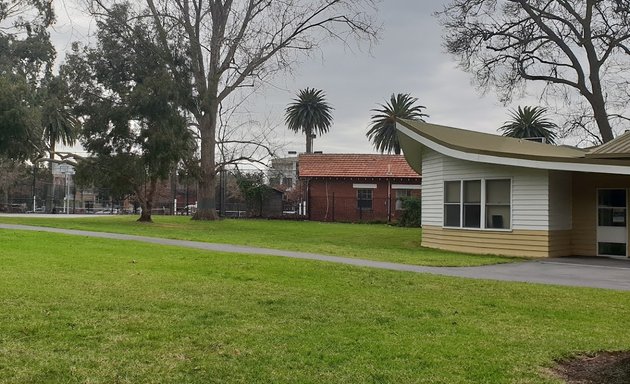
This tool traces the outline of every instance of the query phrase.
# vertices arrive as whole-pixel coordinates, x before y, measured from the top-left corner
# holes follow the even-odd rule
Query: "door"
[[[625,189],[599,189],[597,211],[598,218],[597,233],[597,243],[598,255],[605,256],[627,256],[627,193]]]

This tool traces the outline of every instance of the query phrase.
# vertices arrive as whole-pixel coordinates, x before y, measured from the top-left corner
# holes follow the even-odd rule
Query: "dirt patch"
[[[564,380],[569,384],[626,384],[630,383],[630,351],[614,352],[608,352],[604,351],[591,355],[583,355],[572,358],[559,361],[555,367],[551,369],[553,375]]]

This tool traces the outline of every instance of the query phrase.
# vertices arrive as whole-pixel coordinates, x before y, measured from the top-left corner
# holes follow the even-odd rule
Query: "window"
[[[487,180],[444,181],[444,227],[469,228],[500,229],[511,229],[511,179]]]
[[[403,199],[407,198],[412,196],[411,191],[412,190],[404,189],[399,189],[401,190],[396,190],[396,198],[395,209],[398,210],[403,210]]]
[[[460,227],[460,220],[461,216],[460,212],[461,190],[461,181],[448,181],[444,183],[444,225],[451,227]]]
[[[481,228],[481,180],[472,180],[470,181],[464,181],[464,194],[463,217],[463,227],[474,228]]]
[[[357,189],[357,208],[361,210],[371,210],[372,208],[372,189]]]
[[[511,216],[511,180],[486,180],[486,228],[506,229],[510,228]]]
[[[611,226],[626,227],[626,191],[622,189],[600,189],[598,195],[598,226]]]

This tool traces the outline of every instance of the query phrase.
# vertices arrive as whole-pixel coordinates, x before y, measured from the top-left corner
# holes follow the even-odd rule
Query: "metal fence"
[[[342,222],[390,222],[397,221],[403,213],[402,205],[402,201],[394,197],[388,198],[383,198],[359,199],[355,196],[340,196],[333,193],[327,196],[311,196],[308,205],[307,217],[311,220],[321,221]]]
[[[72,174],[50,175],[46,169],[19,175],[12,175],[10,182],[5,178],[4,183],[0,184],[0,212],[9,213],[57,213],[80,214],[138,214],[140,206],[134,201],[134,197],[116,198],[108,188],[81,187],[75,184]],[[171,180],[166,180],[160,184],[154,197],[152,214],[159,215],[191,215],[195,213],[197,200],[197,188],[196,183],[175,183]],[[221,197],[225,199],[224,211],[225,217],[244,217],[248,215],[248,205],[232,192],[221,195],[217,194],[217,202]]]

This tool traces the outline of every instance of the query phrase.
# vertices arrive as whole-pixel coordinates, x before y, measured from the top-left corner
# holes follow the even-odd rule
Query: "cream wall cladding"
[[[548,170],[480,163],[452,158],[441,154],[424,146],[422,153],[423,190],[422,207],[422,219],[423,225],[432,226],[443,226],[444,186],[444,180],[462,180],[508,178],[512,180],[512,230],[535,230],[566,229],[566,222],[556,218],[568,209],[570,213],[570,203],[564,204],[556,210],[550,213],[550,179]],[[568,189],[571,181],[564,176],[558,176],[558,182],[552,182],[553,190],[561,190],[560,185],[564,186],[568,179]]]
[[[549,171],[549,230],[568,230],[572,229],[572,224],[573,220],[572,213],[572,207],[573,201],[572,196],[573,192],[573,173],[564,171]]]

